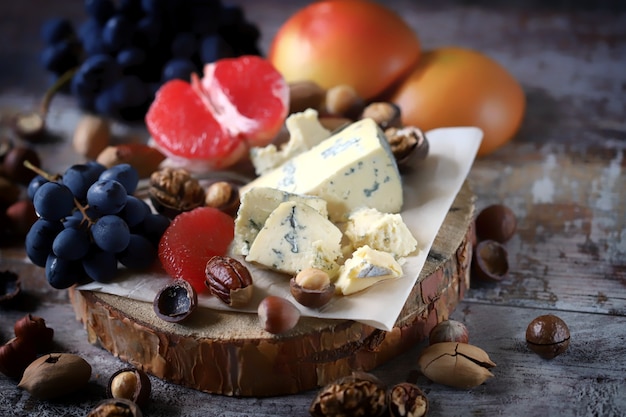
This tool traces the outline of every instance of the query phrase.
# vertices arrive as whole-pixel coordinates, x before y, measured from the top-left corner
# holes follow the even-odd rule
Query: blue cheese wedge
[[[296,201],[288,201],[282,203],[270,214],[251,245],[245,260],[284,273],[293,275],[305,268],[312,267],[326,271],[332,277],[336,277],[339,267],[337,260],[341,254],[340,242],[342,238],[342,233],[338,228],[317,210],[302,202]]]
[[[391,253],[398,257],[407,256],[415,251],[418,243],[409,229],[404,222],[400,214],[383,213],[373,208],[362,208],[350,214],[348,221],[344,226],[344,233],[350,242],[352,247],[355,248],[366,245],[374,249]]]
[[[350,259],[346,260],[340,269],[339,276],[335,283],[336,291],[343,295],[349,295],[366,289],[379,282],[396,278],[401,277],[403,273],[402,268],[393,255],[387,252],[376,250],[368,246],[362,246],[355,251]]]
[[[328,217],[327,205],[326,201],[314,196],[306,196],[294,194],[271,188],[259,187],[251,190],[242,196],[235,222],[235,231],[233,243],[231,247],[232,252],[239,255],[247,255],[251,245],[264,225],[267,219],[270,215],[281,203],[289,201],[296,201],[310,206],[324,218]]]
[[[273,144],[263,147],[253,147],[250,152],[250,158],[257,175],[261,175],[281,165],[288,160],[310,149],[324,140],[331,136],[331,132],[320,124],[317,111],[313,109],[308,109],[303,112],[294,113],[287,118],[285,123],[289,134],[289,140],[279,148]]]
[[[366,207],[375,208],[382,212],[397,213],[401,210],[403,201],[401,178],[396,162],[384,133],[372,119],[366,118],[354,123],[307,151],[292,158],[279,167],[259,177],[240,189],[243,196],[248,191],[256,187],[270,187],[297,194],[314,195],[327,201],[330,221],[341,222],[347,220],[349,214],[359,208]]]

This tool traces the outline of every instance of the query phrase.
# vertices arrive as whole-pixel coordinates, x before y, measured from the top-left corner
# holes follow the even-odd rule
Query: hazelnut
[[[240,262],[236,259],[226,256],[214,256],[206,263],[205,274],[206,275],[205,284],[211,294],[232,307],[239,307],[248,303],[252,297],[253,289],[253,282],[249,270]]]
[[[96,161],[108,168],[118,164],[127,163],[133,166],[137,171],[141,178],[148,178],[151,174],[159,169],[159,166],[166,157],[157,149],[144,143],[126,143],[113,146],[108,146],[101,151],[97,156]]]
[[[341,378],[327,385],[320,390],[312,402],[309,409],[310,415],[314,417],[319,417],[342,416],[348,417],[355,416],[369,416],[374,417],[381,416],[387,408],[387,399],[386,388],[382,382],[372,374],[361,372],[353,372],[351,375]]]
[[[113,398],[114,399],[107,399],[102,401],[86,415],[88,417],[142,417],[143,415],[137,404],[129,400]]]
[[[10,138],[3,137],[1,138],[0,139],[0,164],[2,163],[7,153],[14,147],[14,143],[13,142]]]
[[[16,146],[7,152],[3,161],[3,172],[8,178],[16,183],[27,185],[37,174],[32,170],[26,167],[24,164],[27,160],[34,166],[39,167],[41,163],[39,156],[34,150],[24,146]]]
[[[205,199],[204,191],[197,179],[193,177],[187,170],[167,167],[153,173],[150,177],[149,195],[155,209],[160,213],[172,218],[184,211],[189,211],[204,205]]]
[[[414,384],[406,382],[398,383],[390,389],[388,395],[388,401],[389,413],[391,417],[421,417],[427,414],[429,403],[427,398],[420,388]]]
[[[325,90],[316,83],[312,81],[301,81],[297,82],[289,83],[289,114],[298,112],[302,112],[310,108],[318,110],[322,105],[326,93]]]
[[[432,344],[444,342],[450,342],[469,343],[469,334],[465,325],[459,321],[453,320],[444,320],[436,325],[429,333],[429,344]]]
[[[32,202],[30,199],[22,199],[24,200],[19,200],[10,205],[6,210],[6,215],[10,222],[11,232],[18,236],[26,236],[31,227],[38,218]]]
[[[375,102],[366,106],[361,115],[361,118],[371,118],[378,124],[383,131],[391,127],[398,128],[402,128],[401,114],[401,110],[399,106],[390,102]]]
[[[570,342],[570,332],[565,322],[557,316],[549,314],[536,317],[528,326],[526,332],[526,340],[528,348],[540,356],[545,359],[551,359],[566,351]]]
[[[181,279],[177,279],[172,283],[161,288],[156,295],[153,304],[154,310],[157,316],[163,320],[176,323],[187,319],[197,306],[197,294],[189,282]]]
[[[475,228],[478,239],[483,240],[493,240],[500,243],[505,243],[516,233],[517,221],[516,216],[510,208],[501,204],[493,204],[483,209],[478,215],[475,220]]]
[[[4,177],[0,177],[0,206],[3,210],[8,207],[15,203],[18,199],[20,194],[20,188],[14,183],[10,180]]]
[[[11,271],[0,271],[0,305],[10,304],[19,295],[21,291],[21,284],[20,280],[19,275]]]
[[[237,186],[227,181],[217,181],[210,184],[205,191],[205,206],[216,208],[232,216],[236,215],[240,203],[239,196],[239,191]]]
[[[344,84],[341,84],[330,88],[326,91],[325,102],[325,109],[328,114],[336,116],[343,116],[355,121],[361,114],[365,104],[363,100],[352,86]]]
[[[0,372],[11,378],[20,378],[27,367],[32,361],[36,359],[37,354],[34,345],[26,340],[18,338],[13,338],[0,347]]]
[[[268,296],[262,300],[258,307],[258,315],[261,326],[267,331],[273,334],[285,333],[295,327],[299,320],[301,314],[298,308],[288,300],[284,298],[276,296]]]
[[[111,138],[111,129],[109,121],[102,117],[89,114],[85,114],[79,121],[74,131],[73,142],[74,150],[79,154],[91,159],[96,159],[101,152],[109,145]]]
[[[500,281],[507,276],[509,267],[508,260],[508,254],[506,248],[501,244],[492,240],[485,240],[478,243],[474,252],[473,267],[476,278],[489,282],[496,282]]]
[[[14,324],[14,332],[16,337],[24,340],[32,344],[40,353],[49,349],[52,343],[54,332],[52,328],[47,327],[44,319],[40,317],[27,314]]]
[[[139,405],[145,404],[149,398],[151,391],[151,383],[149,378],[145,372],[136,368],[125,368],[117,371],[110,377],[107,388],[107,395],[111,398],[124,399],[132,401]]]
[[[332,298],[335,291],[335,286],[331,281],[327,272],[316,268],[306,268],[290,279],[290,291],[295,300],[299,303],[307,307],[314,308],[319,308],[328,303]]]

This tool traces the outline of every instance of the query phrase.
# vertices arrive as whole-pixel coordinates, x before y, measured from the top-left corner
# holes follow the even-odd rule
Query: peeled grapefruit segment
[[[158,147],[171,158],[187,160],[195,166],[200,162],[212,169],[228,168],[244,157],[251,146],[265,146],[273,140],[281,128],[288,113],[289,93],[285,80],[267,60],[256,56],[243,56],[236,58],[223,59],[206,65],[202,79],[192,75],[191,84],[181,80],[173,80],[166,83],[160,88],[146,116],[146,125]]]
[[[270,143],[280,130],[288,113],[289,97],[289,88],[283,77],[273,66],[269,61],[257,56],[243,56],[238,58],[227,58],[206,65],[204,69],[204,76],[201,81],[201,88],[214,108],[214,115],[221,124],[235,135],[242,135],[251,146],[264,146]]]
[[[234,219],[217,209],[209,207],[200,207],[193,210],[179,214],[174,219],[164,233],[160,241],[158,254],[162,265],[168,275],[176,279],[183,279],[189,282],[198,293],[208,290],[204,284],[205,276],[205,268],[208,260],[217,255],[225,255],[230,244],[234,237]]]

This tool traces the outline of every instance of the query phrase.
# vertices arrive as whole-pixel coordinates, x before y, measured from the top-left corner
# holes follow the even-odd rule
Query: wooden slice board
[[[386,332],[355,321],[302,318],[296,328],[284,335],[274,336],[260,328],[257,315],[200,309],[184,324],[168,323],[156,318],[151,304],[97,292],[70,290],[70,296],[77,318],[84,323],[90,343],[99,344],[114,355],[162,379],[206,392],[234,396],[271,396],[292,394],[324,385],[355,370],[369,371],[401,353],[425,338],[435,324],[448,317],[468,288],[474,234],[473,225],[475,196],[466,182],[456,197],[434,242],[425,265],[392,331]]]

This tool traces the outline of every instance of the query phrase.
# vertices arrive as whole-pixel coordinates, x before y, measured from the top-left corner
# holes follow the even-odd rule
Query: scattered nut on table
[[[508,252],[504,245],[494,240],[483,240],[478,243],[474,251],[473,258],[472,267],[475,277],[481,281],[490,282],[498,282],[505,278],[508,274],[509,269],[508,256]]]
[[[444,342],[450,342],[469,343],[469,333],[467,327],[459,321],[448,319],[449,320],[444,320],[436,325],[429,333],[429,344],[432,344]]]
[[[187,319],[197,307],[197,293],[188,281],[182,279],[178,279],[160,289],[156,295],[153,304],[153,308],[157,316],[161,319],[168,322],[177,323],[181,322]]]
[[[545,359],[552,359],[563,353],[568,349],[570,342],[570,332],[568,326],[562,319],[555,315],[548,314],[539,316],[530,322],[526,331],[526,340],[528,348],[540,356]]]
[[[309,410],[312,417],[322,417],[341,416],[345,417],[360,416],[369,416],[374,417],[381,416],[387,408],[387,394],[385,385],[378,378],[371,374],[364,372],[354,372],[350,375],[339,379],[327,385],[320,390],[310,405]]]
[[[63,396],[76,391],[84,387],[88,382],[91,376],[92,369],[90,364],[81,357],[77,355],[68,353],[51,353],[42,356],[34,360],[24,371],[22,378],[17,387],[24,389],[30,393],[33,397],[46,400]]]
[[[507,206],[500,204],[493,204],[480,211],[475,220],[475,228],[478,239],[483,240],[493,240],[500,243],[504,243],[511,239],[517,229],[517,219],[513,211]]]
[[[393,386],[389,391],[388,396],[388,401],[389,413],[391,417],[423,417],[428,413],[429,403],[427,397],[417,385],[407,382],[403,382]]]
[[[115,372],[109,379],[107,387],[107,394],[110,398],[123,399],[129,400],[139,405],[145,404],[149,398],[151,391],[151,383],[149,378],[145,372],[136,368],[124,368]]]
[[[137,404],[129,400],[113,398],[111,399],[104,400],[100,403],[88,413],[87,417],[142,417],[143,415]]]
[[[443,342],[428,346],[422,351],[418,359],[418,364],[421,371],[425,376],[434,382],[458,388],[472,388],[480,385],[493,376],[489,369],[497,365],[491,360],[486,352],[478,347],[466,343],[450,342]]]

